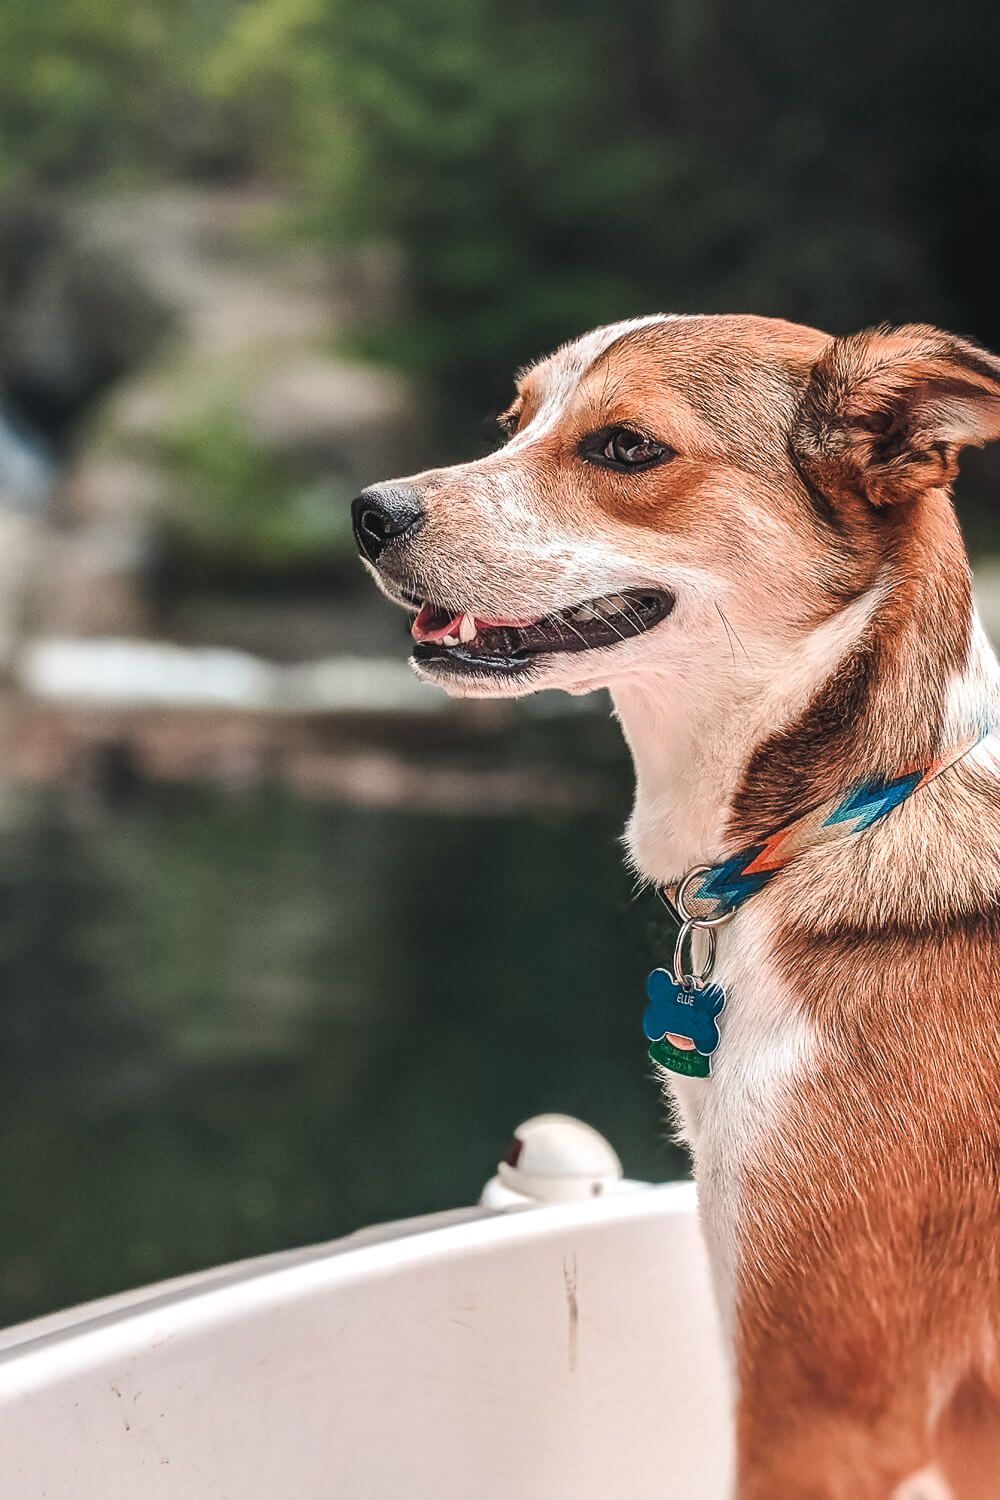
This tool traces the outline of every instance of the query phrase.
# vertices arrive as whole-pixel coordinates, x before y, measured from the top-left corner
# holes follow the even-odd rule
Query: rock
[[[155,518],[163,514],[169,503],[169,482],[161,467],[147,459],[125,453],[104,452],[99,446],[85,448],[70,469],[61,487],[61,509],[64,516],[85,525],[111,520],[137,525],[143,519],[155,525]]]
[[[252,189],[170,189],[80,201],[60,208],[39,200],[0,208],[0,496],[27,511],[53,511],[60,528],[46,538],[36,594],[17,575],[14,521],[9,562],[0,563],[0,663],[8,659],[29,599],[43,630],[62,636],[141,636],[163,622],[162,603],[236,585],[246,600],[259,585],[359,577],[350,534],[348,502],[367,482],[423,466],[425,424],[416,387],[400,375],[335,352],[352,321],[380,322],[398,309],[403,277],[396,257],[385,251],[330,259],[275,235],[287,203]],[[49,455],[20,435],[18,421],[47,436],[61,466],[54,479]],[[14,420],[3,421],[4,391]]]
[[[151,562],[151,545],[148,531],[124,517],[110,517],[54,536],[38,609],[42,632],[67,636],[96,637],[145,634],[151,626],[151,612],[146,584]]]
[[[420,414],[412,384],[395,372],[307,351],[258,374],[247,391],[245,416],[258,438],[279,451],[299,454],[317,466],[332,465],[349,474],[355,491],[375,479],[405,472],[420,447]]]
[[[169,308],[173,332],[156,356],[107,395],[89,423],[61,491],[62,513],[74,524],[141,519],[159,541],[171,575],[204,584],[227,578],[294,577],[353,563],[347,503],[367,482],[412,470],[424,459],[422,411],[414,386],[397,373],[333,353],[345,313],[345,286],[367,287],[370,295],[389,306],[390,260],[336,277],[320,258],[296,248],[261,254],[261,217],[275,212],[275,203],[252,193],[172,191],[88,208],[82,223],[87,242],[141,267],[157,299]]]
[[[146,285],[140,270],[107,251],[85,242],[67,214],[47,200],[33,199],[0,205],[0,388],[15,411],[40,435],[60,444],[81,412],[118,377],[150,356],[169,326],[169,311]]]
[[[322,257],[290,244],[274,248],[274,228],[287,208],[283,200],[257,190],[234,188],[201,189],[177,187],[148,193],[92,199],[80,209],[76,221],[85,243],[133,268],[177,323],[177,343],[211,357],[278,343],[301,345],[332,337],[341,326],[327,266]]]

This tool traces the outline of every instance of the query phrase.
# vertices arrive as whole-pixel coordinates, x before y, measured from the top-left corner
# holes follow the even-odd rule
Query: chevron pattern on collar
[[[989,727],[978,729],[925,768],[908,770],[889,780],[874,778],[856,784],[843,797],[823,803],[786,824],[764,839],[711,868],[688,888],[684,903],[695,920],[717,917],[742,905],[801,854],[816,848],[842,842],[881,821],[913,794],[964,759],[991,735]],[[672,891],[663,891],[664,898],[672,905]]]

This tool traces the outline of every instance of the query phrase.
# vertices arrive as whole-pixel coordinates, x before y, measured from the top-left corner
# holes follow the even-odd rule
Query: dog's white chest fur
[[[789,1091],[808,1068],[814,1049],[812,1030],[794,993],[777,972],[772,956],[770,924],[763,903],[750,903],[722,933],[716,977],[727,991],[727,1005],[720,1022],[721,1038],[709,1079],[688,1079],[660,1070],[674,1104],[679,1131],[693,1153],[703,1227],[710,1254],[723,1323],[731,1325],[739,1266],[739,1230],[743,1176],[752,1169],[756,1149],[778,1126]]]

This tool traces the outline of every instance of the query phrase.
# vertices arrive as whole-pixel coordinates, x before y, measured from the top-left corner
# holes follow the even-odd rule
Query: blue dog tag
[[[658,1042],[665,1037],[676,1037],[688,1040],[702,1057],[709,1057],[719,1045],[720,1036],[716,1019],[724,1008],[726,997],[721,986],[710,983],[701,988],[678,985],[667,970],[658,967],[647,978],[647,994],[649,1002],[643,1021],[644,1034],[651,1042]]]

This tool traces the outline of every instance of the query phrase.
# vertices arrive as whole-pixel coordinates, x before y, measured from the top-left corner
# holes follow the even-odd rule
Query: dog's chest
[[[692,1152],[702,1218],[724,1319],[730,1317],[739,1263],[739,1232],[744,1173],[751,1170],[756,1151],[780,1128],[782,1113],[797,1080],[805,1075],[815,1050],[814,1035],[793,987],[779,972],[773,956],[770,923],[762,906],[742,911],[723,936],[716,975],[727,992],[727,1005],[720,1022],[721,1038],[709,1079],[684,1078],[662,1073],[674,1104],[679,1130]]]

